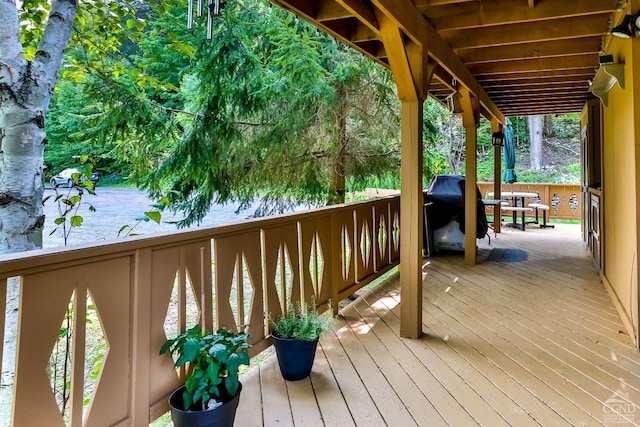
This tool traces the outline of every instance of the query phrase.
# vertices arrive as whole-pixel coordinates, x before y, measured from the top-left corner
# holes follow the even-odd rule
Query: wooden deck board
[[[425,423],[443,423],[444,421],[434,406],[427,399],[425,402],[426,395],[424,390],[415,383],[420,376],[422,366],[406,349],[401,340],[392,332],[385,334],[385,327],[377,324],[381,319],[364,305],[359,305],[353,309],[361,316],[362,321],[367,322],[373,333],[360,335],[360,339],[375,360],[378,366],[398,394],[404,405],[406,405],[413,418],[418,425],[425,425]]]
[[[579,227],[560,224],[554,229],[505,230],[495,240],[478,242],[478,266],[465,266],[461,254],[441,255],[425,259],[423,287],[423,338],[405,339],[398,336],[401,308],[398,275],[393,276],[342,310],[343,317],[332,332],[322,336],[311,378],[293,383],[282,380],[274,357],[241,378],[244,386],[236,425],[299,426],[305,425],[348,426],[472,426],[533,426],[612,425],[610,421],[626,421],[622,417],[607,413],[606,402],[618,393],[627,398],[636,411],[627,414],[626,425],[640,424],[640,354],[632,347],[630,339],[579,238]],[[527,249],[528,259],[522,262],[490,262],[485,259],[494,247]]]
[[[497,385],[501,387],[508,395],[518,399],[518,408],[532,407],[531,416],[543,425],[557,425],[567,422],[578,425],[590,417],[577,407],[562,394],[563,390],[569,394],[579,391],[578,389],[571,390],[561,376],[553,377],[546,367],[540,366],[541,354],[531,347],[531,342],[521,336],[495,326],[503,326],[496,322],[496,318],[490,319],[477,310],[461,307],[450,306],[446,313],[456,313],[457,319],[449,319],[451,334],[458,333],[462,336],[466,335],[484,337],[487,341],[480,344],[474,343],[488,360],[486,362],[479,357],[469,361],[491,377],[492,381],[500,381]],[[554,402],[551,407],[545,406],[543,402]],[[458,330],[467,328],[469,333],[462,332]],[[500,329],[500,335],[494,331]],[[591,401],[590,406],[597,402]],[[441,301],[440,305],[447,304]]]
[[[431,388],[429,399],[436,402],[443,398],[443,391],[457,404],[458,408],[453,402],[447,406],[437,406],[450,426],[463,425],[456,421],[466,413],[479,424],[492,426],[509,425],[505,419],[496,411],[486,411],[487,407],[494,403],[504,407],[512,403],[505,394],[491,386],[489,382],[465,361],[457,363],[460,359],[457,353],[447,352],[443,355],[438,352],[438,347],[445,346],[433,334],[424,336],[419,340],[403,340],[415,355],[431,373],[438,382],[441,388]],[[392,316],[384,316],[384,322],[392,329],[397,331],[400,324],[399,312],[397,307],[386,306]],[[381,288],[374,290],[379,297]],[[457,414],[450,411],[458,411],[463,412]]]
[[[317,350],[311,377],[314,391],[322,416],[325,425],[356,426],[335,376],[329,363],[325,355],[324,349],[321,345]],[[354,404],[354,409],[361,410],[368,410],[364,405],[360,406]],[[333,367],[336,372],[336,360],[334,359]],[[364,391],[364,388],[359,389]]]
[[[366,334],[369,330],[368,326],[360,320],[351,322],[339,321],[336,328],[338,337],[375,404],[387,425],[392,424],[407,426],[416,424],[410,413],[377,365],[373,357],[363,345],[357,335]]]
[[[397,322],[389,321],[389,315],[393,314],[385,307],[383,313],[376,309],[378,299],[376,293],[371,293],[362,300],[368,304],[357,306],[358,312],[371,322],[378,321],[374,332],[390,351],[397,362],[402,368],[409,379],[420,391],[416,393],[413,405],[422,406],[423,415],[414,414],[420,425],[427,423],[446,423],[456,425],[468,425],[474,420],[460,403],[453,398],[449,392],[433,374],[427,365],[430,358],[423,359],[413,346],[415,342],[399,338],[396,332],[399,325],[399,318]],[[428,402],[423,402],[426,397]]]
[[[320,341],[325,356],[340,388],[341,394],[345,401],[352,416],[352,421],[357,425],[385,426],[385,423],[380,413],[353,364],[342,345],[334,333],[328,333],[323,336]]]

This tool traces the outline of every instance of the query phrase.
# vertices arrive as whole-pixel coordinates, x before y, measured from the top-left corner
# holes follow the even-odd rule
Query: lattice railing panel
[[[306,219],[300,222],[299,227],[301,242],[300,252],[301,256],[300,263],[302,275],[302,293],[300,297],[307,303],[315,298],[317,304],[325,304],[332,296],[332,285],[335,279],[332,275],[332,267],[340,265],[338,257],[332,245],[331,217],[326,216],[318,218]]]
[[[376,241],[377,237],[372,233],[377,230],[373,225],[373,206],[365,206],[355,210],[355,231],[356,245],[354,245],[356,255],[357,282],[371,275],[374,271],[374,250],[372,242]]]
[[[264,336],[264,294],[262,278],[261,235],[260,230],[252,230],[245,232],[217,238],[214,244],[215,282],[217,322],[218,327],[232,328],[241,324],[249,324],[248,331],[254,340],[261,340]],[[244,300],[237,298],[245,294],[245,285],[252,288],[251,295],[260,296],[251,302],[245,313]],[[234,280],[236,285],[234,294],[232,293]]]
[[[182,373],[175,370],[171,356],[157,354],[167,338],[203,322],[208,329],[214,330],[219,326],[233,327],[238,323],[249,323],[254,346],[250,353],[256,354],[268,345],[268,314],[278,317],[288,301],[311,300],[322,306],[330,299],[346,297],[376,277],[372,272],[356,279],[356,272],[365,273],[395,265],[398,253],[399,197],[394,197],[243,223],[77,248],[61,249],[59,253],[20,254],[0,265],[0,301],[6,305],[7,277],[19,278],[21,285],[16,369],[13,425],[79,426],[84,425],[144,425],[166,411],[168,394],[179,386]],[[47,374],[50,357],[66,316],[71,316],[69,379],[62,380],[69,388],[67,416],[62,415]],[[6,350],[0,340],[0,351]]]

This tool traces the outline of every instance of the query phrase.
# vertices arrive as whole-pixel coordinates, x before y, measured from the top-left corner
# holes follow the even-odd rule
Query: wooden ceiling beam
[[[350,37],[351,31],[342,24],[335,24],[340,21],[319,22],[316,18],[317,14],[317,10],[313,2],[306,0],[269,0],[273,3],[284,9],[289,11],[312,23],[321,30],[340,41],[352,47],[367,57],[388,68],[388,63],[378,57],[370,52],[362,49],[359,45],[353,42]]]
[[[375,31],[379,30],[379,26],[373,8],[370,3],[362,0],[334,0],[346,10],[353,15],[358,17],[361,22],[372,30]],[[323,0],[328,1],[330,0]]]
[[[515,61],[484,63],[470,65],[469,68],[473,74],[479,76],[491,74],[509,74],[514,73],[527,72],[532,69],[543,72],[550,70],[561,70],[594,67],[594,64],[598,64],[598,59],[599,55],[597,54],[579,55],[568,57],[530,59]]]
[[[609,14],[616,10],[618,0],[591,0],[573,1],[541,0],[532,8],[523,3],[512,0],[495,0],[488,2],[471,2],[453,6],[423,8],[416,6],[423,11],[432,26],[439,31],[444,30],[460,30],[464,29],[505,25],[566,18],[572,18],[597,14]]]
[[[507,99],[509,98],[520,97],[544,96],[550,94],[557,94],[558,96],[569,93],[575,94],[578,96],[582,96],[588,87],[588,83],[583,81],[580,85],[560,87],[532,87],[525,89],[520,89],[516,88],[510,89],[505,89],[495,92],[491,92],[492,98],[495,101]]]
[[[366,41],[376,40],[379,39],[378,33],[374,31],[369,27],[365,25],[361,24],[352,24],[354,28],[350,34],[350,40],[355,43]],[[354,21],[358,21],[354,18],[353,19]]]
[[[348,11],[338,3],[332,0],[322,0],[317,2],[317,11],[315,17],[316,21],[322,22],[345,19],[349,18],[354,15]]]
[[[450,30],[439,31],[442,37],[453,49],[462,49],[514,45],[525,43],[538,42],[596,36],[601,36],[608,31],[608,21],[609,13],[605,16],[599,15],[590,15],[578,19],[568,18],[546,21],[539,21],[520,24],[504,25],[499,28],[491,27],[476,28],[463,30]]]
[[[460,49],[457,53],[464,63],[469,64],[488,62],[495,62],[515,60],[535,58],[543,58],[574,55],[588,53],[599,54],[601,37],[597,36],[587,37],[574,39],[569,42],[557,40],[534,43],[525,43],[517,45],[499,46],[487,48],[469,49]]]
[[[517,109],[523,109],[536,107],[537,108],[545,106],[558,105],[563,105],[567,104],[572,105],[580,105],[584,106],[584,100],[580,98],[575,99],[566,99],[544,98],[540,98],[533,100],[529,100],[515,104],[510,104],[516,106],[514,107],[506,106],[504,107],[506,111]]]
[[[524,106],[506,110],[505,115],[509,117],[519,116],[540,115],[548,115],[572,113],[579,113],[583,109],[585,100],[580,100],[580,103],[564,104],[553,104],[533,106]]]
[[[587,100],[581,99],[579,103],[550,104],[540,105],[536,105],[517,107],[513,109],[509,109],[505,113],[508,117],[519,116],[542,115],[562,114],[571,113],[580,113],[584,107],[584,105]]]
[[[450,5],[458,4],[468,2],[475,2],[478,0],[414,0],[416,7],[421,8],[431,7],[435,6]]]
[[[514,73],[513,75],[507,74],[490,74],[482,76],[478,76],[478,79],[483,86],[489,82],[499,82],[509,80],[521,80],[541,78],[553,78],[557,77],[580,76],[584,77],[586,79],[595,76],[595,70],[592,66],[588,68],[574,69],[565,70],[567,69],[540,71],[531,71],[520,73]]]
[[[522,92],[503,92],[494,96],[493,98],[495,102],[499,103],[507,101],[522,99],[529,99],[533,97],[542,99],[542,98],[565,99],[574,99],[582,97],[584,94],[584,89],[574,88],[566,88],[561,90],[557,89],[555,91],[551,90],[528,91]]]
[[[552,112],[556,113],[561,109],[566,111],[577,112],[581,111],[587,101],[587,98],[581,98],[574,101],[566,100],[566,102],[556,103],[547,103],[531,105],[526,103],[513,104],[509,107],[505,107],[505,115],[511,116],[516,115],[550,114]]]
[[[470,71],[429,23],[425,19],[410,0],[372,0],[373,4],[383,13],[396,23],[401,30],[418,45],[423,45],[431,57],[450,74],[477,96],[487,114],[504,124],[504,116],[491,100]]]
[[[483,83],[483,86],[488,93],[498,90],[508,90],[520,88],[525,88],[531,86],[535,87],[538,86],[547,86],[551,87],[576,84],[581,83],[586,83],[588,78],[587,76],[559,76],[552,78],[537,78],[521,79],[499,80],[488,81]]]

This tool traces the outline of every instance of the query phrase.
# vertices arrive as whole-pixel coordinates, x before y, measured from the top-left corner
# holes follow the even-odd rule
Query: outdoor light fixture
[[[492,145],[495,146],[500,146],[500,147],[504,146],[504,141],[505,137],[503,132],[500,130],[501,131],[493,132],[492,137]]]
[[[640,13],[635,15],[626,15],[623,20],[622,23],[615,27],[611,30],[611,34],[617,37],[624,38],[631,38],[634,33],[636,34],[636,38],[640,36]]]

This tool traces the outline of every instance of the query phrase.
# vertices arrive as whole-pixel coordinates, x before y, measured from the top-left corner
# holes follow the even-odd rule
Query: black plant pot
[[[276,350],[278,360],[281,373],[285,380],[294,381],[300,380],[309,376],[313,366],[318,340],[312,341],[306,341],[294,339],[287,339],[281,338],[272,334],[273,344]]]
[[[188,411],[184,410],[183,399],[184,385],[172,393],[169,399],[169,404],[171,411],[171,415],[174,427],[232,427],[234,423],[237,408],[243,384],[239,384],[239,388],[236,396],[218,408],[201,411]]]

